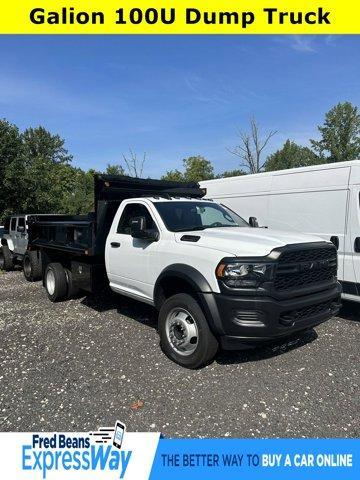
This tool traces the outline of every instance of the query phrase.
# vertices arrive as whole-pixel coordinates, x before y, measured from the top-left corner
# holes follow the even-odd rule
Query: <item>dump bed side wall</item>
[[[85,254],[90,255],[94,255],[95,239],[95,219],[93,215],[66,216],[60,215],[50,215],[48,216],[30,216],[28,220],[29,244],[30,248],[39,247],[43,247],[75,253],[79,255]]]

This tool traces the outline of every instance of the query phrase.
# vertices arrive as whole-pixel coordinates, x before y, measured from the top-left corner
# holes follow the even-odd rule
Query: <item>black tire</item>
[[[10,251],[7,245],[4,245],[0,251],[0,269],[4,271],[9,271],[13,270],[14,266],[14,264],[12,256]]]
[[[67,295],[67,280],[65,270],[60,263],[49,263],[46,268],[43,281],[44,281],[44,285],[47,292],[48,297],[52,302],[56,302],[64,299]]]
[[[167,299],[161,307],[159,314],[159,320],[158,324],[161,346],[165,354],[172,360],[183,367],[191,369],[196,369],[204,366],[210,363],[213,359],[218,349],[218,342],[209,327],[204,314],[198,302],[191,296],[187,294],[177,294]],[[180,353],[178,348],[172,343],[171,336],[174,338],[174,333],[168,325],[176,318],[176,312],[180,312],[182,316],[189,314],[186,319],[186,323],[190,324],[192,328],[196,327],[196,331],[197,337],[193,336],[187,344],[190,348],[190,353]],[[190,344],[193,344],[195,349],[192,352]],[[194,338],[198,339],[193,342]]]
[[[23,271],[25,279],[30,282],[40,281],[42,277],[42,271],[41,260],[39,260],[38,255],[36,251],[27,251],[24,256],[23,263]]]
[[[5,262],[4,255],[2,249],[0,249],[0,270],[3,271],[5,270]]]
[[[79,292],[79,288],[75,283],[73,277],[73,275],[70,269],[65,268],[65,272],[67,281],[67,298],[69,299],[75,297]]]

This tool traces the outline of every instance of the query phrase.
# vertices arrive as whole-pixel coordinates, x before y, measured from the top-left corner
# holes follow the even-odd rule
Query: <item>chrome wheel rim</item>
[[[27,278],[31,276],[31,265],[30,260],[29,258],[25,258],[24,261],[24,265],[23,267],[25,275]]]
[[[179,354],[185,356],[191,355],[197,348],[199,336],[197,324],[191,314],[186,310],[177,306],[169,312],[166,319],[165,326],[167,338],[172,348]]]
[[[54,274],[52,270],[48,270],[46,277],[46,286],[47,290],[50,295],[53,295],[55,291],[55,278]]]

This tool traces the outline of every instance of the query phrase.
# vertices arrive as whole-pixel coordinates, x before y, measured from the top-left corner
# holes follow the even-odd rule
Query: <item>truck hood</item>
[[[190,244],[190,242],[184,242],[181,238],[185,235],[197,236],[201,238],[196,242],[192,242],[191,245],[220,251],[236,256],[266,256],[275,248],[284,246],[290,244],[294,244],[325,241],[321,238],[316,236],[294,232],[279,231],[269,229],[241,227],[221,228],[222,227],[196,231],[180,232],[175,234],[175,238],[177,242]]]

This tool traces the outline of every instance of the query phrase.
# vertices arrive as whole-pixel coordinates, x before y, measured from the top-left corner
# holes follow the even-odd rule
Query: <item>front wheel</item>
[[[194,369],[204,366],[212,361],[218,349],[218,342],[212,333],[202,310],[197,301],[191,296],[187,294],[177,294],[167,299],[162,306],[159,313],[159,331],[162,349],[169,358],[180,365],[187,368]]]
[[[0,270],[6,271],[10,271],[14,269],[14,264],[12,256],[10,251],[7,245],[4,245],[0,250]]]

